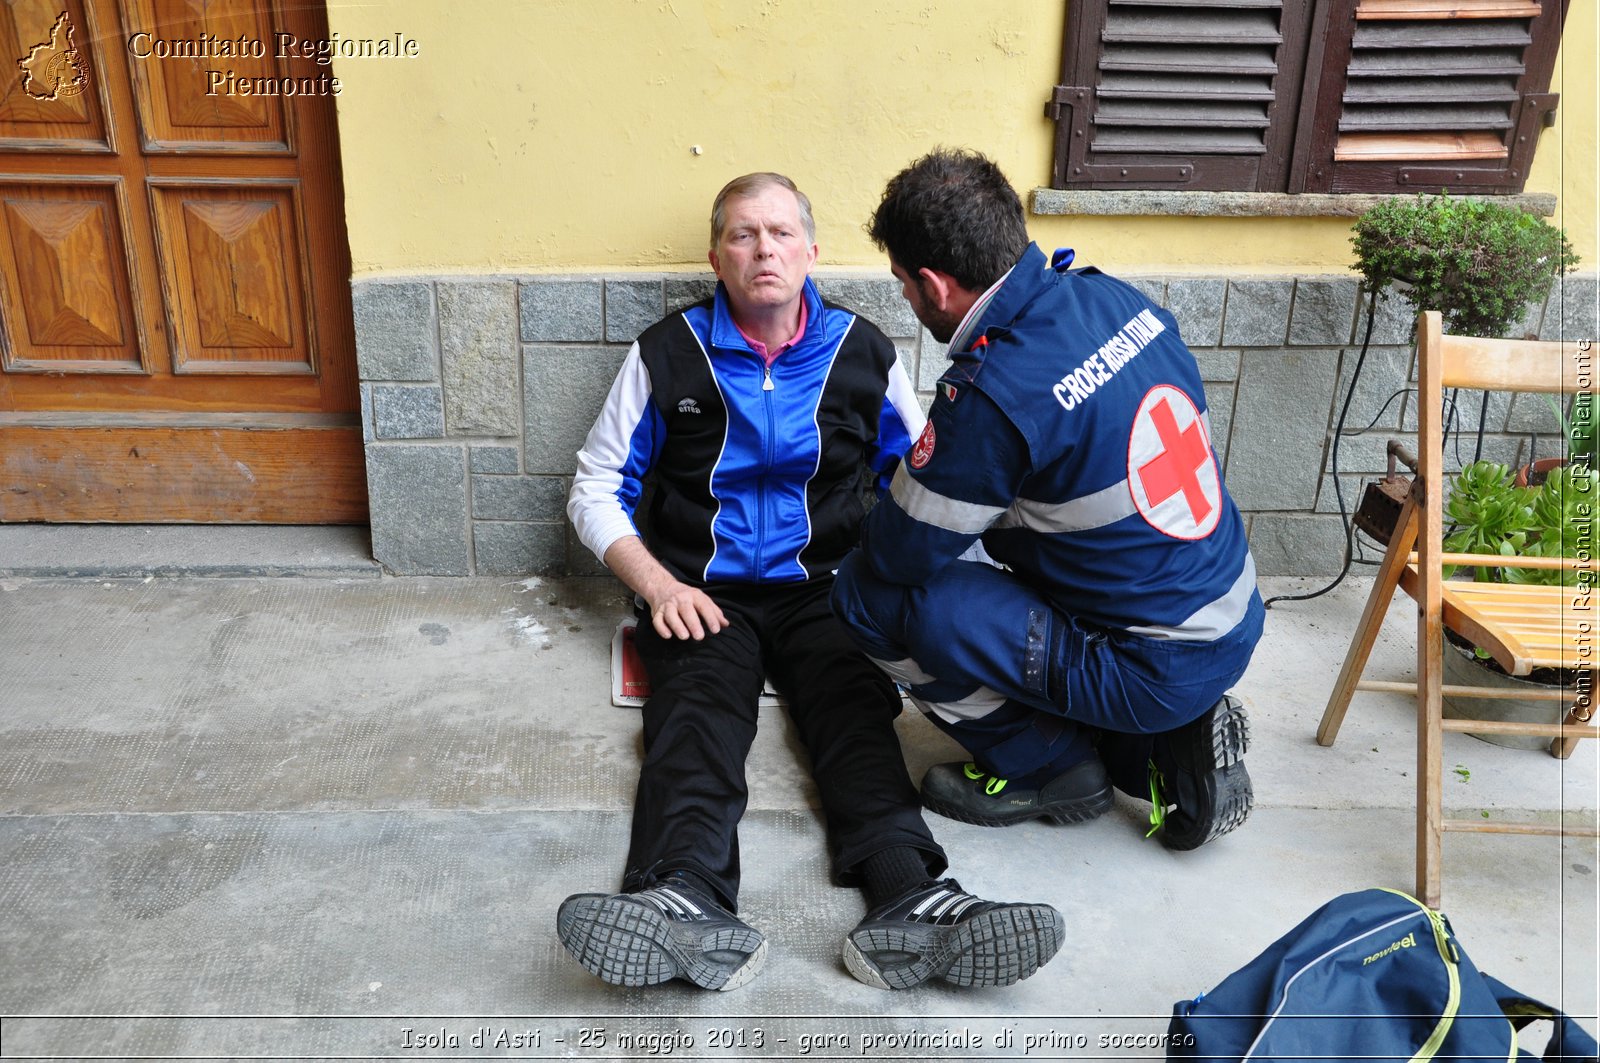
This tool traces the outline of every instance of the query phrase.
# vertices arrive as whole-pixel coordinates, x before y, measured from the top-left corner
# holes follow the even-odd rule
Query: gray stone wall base
[[[518,361],[516,291],[511,283],[448,282],[437,285],[446,424],[450,435],[513,436],[518,432],[520,409],[517,401]]]
[[[373,281],[354,284],[353,305],[358,370],[362,380],[395,381],[432,381],[438,379],[438,342],[433,285],[426,281]]]
[[[523,347],[523,431],[525,468],[530,472],[570,474],[576,469],[576,453],[580,449],[623,362],[628,348],[527,345]]]
[[[407,574],[601,574],[605,570],[576,539],[563,512],[578,451],[635,335],[663,315],[706,297],[715,289],[709,273],[386,279],[356,282],[354,301],[375,557],[393,572]],[[1214,448],[1246,523],[1261,575],[1332,575],[1342,559],[1344,535],[1334,491],[1333,434],[1367,331],[1368,300],[1347,277],[1130,276],[1123,278],[1172,312],[1199,365]],[[1390,436],[1414,443],[1416,412],[1411,310],[1399,297],[1378,301],[1368,351],[1350,403],[1336,471],[1349,510],[1358,503],[1363,483],[1383,473]],[[880,273],[823,271],[816,278],[825,296],[865,315],[890,335],[926,408],[947,360],[945,348],[917,323],[893,279]],[[1447,458],[1454,466],[1471,459],[1482,420],[1482,456],[1511,465],[1559,450],[1554,418],[1539,395],[1493,396],[1484,417],[1478,394],[1462,393]],[[1595,274],[1567,276],[1543,303],[1531,305],[1516,332],[1550,338],[1593,338],[1597,332]]]
[[[473,532],[476,572],[481,575],[559,575],[565,573],[567,566],[566,538],[567,532],[563,522],[508,522],[474,521]]]
[[[1345,540],[1344,528],[1337,516],[1329,516],[1266,513],[1253,516],[1250,521],[1249,537],[1259,576],[1332,576],[1338,572],[1342,563]]]
[[[373,444],[366,448],[374,558],[392,572],[404,575],[467,575],[473,573],[466,535],[467,491],[465,456],[460,447],[431,445]]]

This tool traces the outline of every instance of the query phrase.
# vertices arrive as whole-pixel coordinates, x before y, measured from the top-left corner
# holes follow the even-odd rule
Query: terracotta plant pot
[[[1529,465],[1524,465],[1517,470],[1515,477],[1516,486],[1521,487],[1538,486],[1542,484],[1550,471],[1563,466],[1567,463],[1566,458],[1547,458],[1537,460]]]

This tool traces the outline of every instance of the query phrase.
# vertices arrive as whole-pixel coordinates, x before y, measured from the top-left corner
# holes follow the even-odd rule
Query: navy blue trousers
[[[934,723],[961,743],[981,769],[1003,777],[1018,777],[1051,765],[1065,767],[1095,755],[1097,744],[1117,785],[1132,792],[1141,786],[1151,735],[1175,729],[1199,716],[1242,676],[1262,629],[1264,610],[1258,594],[1253,597],[1244,619],[1230,634],[1209,643],[1162,640],[1094,629],[1061,610],[1016,574],[979,562],[953,561],[923,587],[890,583],[873,575],[857,550],[837,570],[833,607],[858,645],[908,690]]]
[[[919,797],[910,780],[893,723],[901,708],[900,696],[886,676],[856,648],[829,608],[831,579],[792,584],[715,586],[705,589],[724,611],[729,626],[702,641],[662,639],[642,614],[635,639],[653,688],[643,712],[644,748],[623,889],[640,890],[671,870],[689,870],[714,885],[724,905],[735,911],[741,873],[737,829],[748,800],[744,763],[756,732],[758,700],[765,676],[785,699],[788,712],[808,753],[823,809],[834,880],[838,885],[860,885],[860,863],[889,846],[911,846],[922,852],[931,878],[943,873],[948,861],[922,819]]]

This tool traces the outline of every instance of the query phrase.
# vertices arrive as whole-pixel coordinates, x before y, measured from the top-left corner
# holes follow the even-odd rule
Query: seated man
[[[1112,785],[1152,801],[1152,822],[1171,849],[1191,849],[1242,824],[1252,807],[1252,788],[1242,760],[1249,739],[1242,705],[1224,693],[1243,673],[1261,633],[1264,613],[1240,515],[1226,490],[1211,447],[1200,373],[1171,316],[1129,285],[1090,269],[1070,270],[1070,250],[1048,261],[1027,235],[1021,202],[996,165],[977,153],[939,150],[892,178],[870,225],[916,315],[951,352],[924,431],[865,524],[862,546],[838,571],[833,604],[857,641],[972,758],[971,763],[937,764],[922,782],[924,806],[958,820],[999,827],[1042,816],[1061,823],[1092,819],[1112,805]],[[977,539],[1003,568],[958,559]]]
[[[654,690],[643,709],[644,750],[621,894],[577,894],[560,905],[559,939],[586,969],[612,984],[635,986],[682,978],[704,988],[726,990],[748,983],[765,960],[765,937],[735,915],[740,878],[737,826],[746,806],[745,760],[755,735],[763,676],[771,678],[807,748],[824,809],[834,882],[863,887],[870,911],[843,945],[851,974],[878,988],[908,988],[936,976],[962,986],[1013,984],[1049,960],[1063,940],[1062,917],[1049,905],[991,903],[964,892],[954,880],[937,881],[947,862],[923,821],[892,725],[901,701],[892,684],[853,646],[829,609],[832,571],[858,539],[864,471],[868,464],[883,484],[923,419],[894,347],[873,325],[821,299],[808,276],[817,254],[810,204],[786,176],[761,172],[736,179],[718,194],[712,210],[710,262],[720,281],[714,297],[652,325],[635,342],[581,451],[568,509],[580,538],[639,596],[637,645]],[[655,489],[644,543],[631,520],[645,476],[654,474]]]

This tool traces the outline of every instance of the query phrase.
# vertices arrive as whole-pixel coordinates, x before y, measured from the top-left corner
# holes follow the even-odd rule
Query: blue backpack
[[[1359,1059],[1399,1061],[1538,1058],[1517,1047],[1517,1032],[1536,1019],[1549,1019],[1556,1028],[1543,1059],[1596,1063],[1597,1042],[1564,1014],[1520,994],[1478,971],[1455,937],[1446,918],[1409,895],[1394,890],[1372,889],[1342,896],[1328,903],[1207,994],[1176,1004],[1168,1032],[1168,1058],[1238,1061]]]

